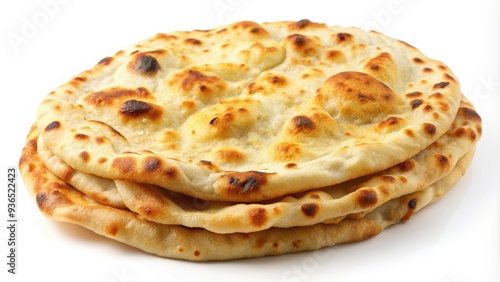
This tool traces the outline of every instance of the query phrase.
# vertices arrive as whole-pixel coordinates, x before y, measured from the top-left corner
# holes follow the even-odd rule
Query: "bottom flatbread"
[[[19,167],[26,186],[35,197],[39,208],[47,216],[56,220],[78,224],[97,233],[137,248],[149,253],[164,257],[198,261],[211,260],[224,260],[275,255],[317,249],[342,243],[364,240],[376,235],[389,226],[410,219],[414,213],[444,195],[450,188],[454,186],[465,172],[471,161],[474,153],[473,149],[461,158],[450,174],[425,189],[389,201],[359,219],[345,219],[336,224],[318,224],[306,227],[274,228],[251,233],[241,233],[219,234],[198,228],[191,228],[175,225],[165,225],[149,221],[134,213],[103,205],[89,198],[51,173],[44,167],[37,154],[38,131],[34,126],[27,138],[27,142],[21,157]]]

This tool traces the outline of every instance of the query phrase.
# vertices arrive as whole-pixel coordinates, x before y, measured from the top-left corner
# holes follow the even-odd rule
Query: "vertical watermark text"
[[[7,214],[6,227],[8,231],[7,242],[7,272],[12,274],[16,274],[18,257],[17,256],[17,233],[18,225],[16,211],[17,213],[17,171],[15,167],[7,167],[7,179],[6,183],[7,193]]]

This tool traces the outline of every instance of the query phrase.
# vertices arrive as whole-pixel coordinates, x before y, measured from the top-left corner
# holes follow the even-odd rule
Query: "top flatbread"
[[[78,75],[48,95],[38,109],[37,124],[48,148],[60,159],[75,169],[110,179],[121,179],[153,184],[200,199],[246,202],[264,200],[335,184],[382,170],[408,159],[438,139],[451,125],[457,112],[461,96],[458,81],[443,63],[428,58],[412,46],[379,33],[350,28],[334,27],[303,20],[296,22],[267,23],[241,22],[208,30],[159,34],[101,60],[95,67]]]

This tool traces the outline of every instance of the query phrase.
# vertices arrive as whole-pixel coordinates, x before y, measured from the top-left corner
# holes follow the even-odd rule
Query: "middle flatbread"
[[[459,159],[477,142],[481,134],[481,119],[472,106],[464,98],[453,125],[448,132],[432,145],[409,160],[376,174],[346,182],[341,184],[300,194],[295,194],[265,202],[251,203],[235,203],[219,201],[207,201],[194,198],[148,184],[119,180],[110,180],[74,170],[57,159],[44,145],[42,137],[38,143],[40,158],[53,173],[97,201],[119,208],[125,207],[149,220],[160,223],[199,227],[218,233],[251,232],[277,227],[307,226],[326,221],[338,220],[347,215],[353,216],[362,215],[392,199],[423,189],[449,173]]]
[[[109,180],[74,170],[60,161],[45,146],[41,137],[38,143],[40,157],[49,170],[95,200],[114,207],[122,208],[126,207],[132,211],[139,214],[148,220],[164,224],[171,224],[203,228],[217,233],[252,232],[277,227],[307,226],[326,221],[330,222],[339,220],[346,216],[354,217],[363,215],[390,200],[422,189],[437,181],[449,173],[461,157],[466,154],[481,136],[481,119],[472,106],[464,98],[455,120],[450,130],[436,142],[409,160],[376,174],[325,188],[279,198],[270,201],[254,203],[235,203],[219,201],[207,201],[194,198],[152,185],[120,180]]]

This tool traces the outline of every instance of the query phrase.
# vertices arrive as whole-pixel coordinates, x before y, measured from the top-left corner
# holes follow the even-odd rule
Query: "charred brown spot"
[[[423,104],[424,101],[421,99],[414,99],[416,100],[412,100],[410,103],[410,104],[413,110],[414,109],[418,107]]]
[[[199,40],[194,38],[187,38],[186,40],[185,38],[185,43],[191,44],[194,45],[200,45],[203,43]]]
[[[445,96],[442,93],[438,92],[436,92],[429,96],[429,98],[434,99],[435,99],[439,100],[443,98]]]
[[[430,105],[425,105],[423,109],[425,112],[428,112],[432,110],[434,108]]]
[[[438,102],[440,110],[445,111],[445,112],[449,110],[449,106],[446,102],[440,101]]]
[[[113,60],[113,58],[111,57],[106,57],[102,59],[98,62],[98,65],[109,65]]]
[[[413,161],[409,160],[407,160],[397,165],[399,170],[402,172],[407,172],[411,171],[415,167],[415,163]]]
[[[48,200],[48,196],[44,193],[38,193],[36,196],[36,202],[41,211],[46,211],[47,204]]]
[[[193,253],[195,257],[196,256],[197,257],[201,255],[199,254],[201,254],[199,250],[195,250]]]
[[[373,190],[369,189],[362,189],[364,190],[359,190],[357,200],[358,204],[363,208],[371,207],[372,206],[377,203],[377,195]]]
[[[435,84],[434,84],[433,88],[436,89],[440,89],[445,88],[448,84],[449,86],[450,82],[440,82]]]
[[[315,127],[315,125],[313,121],[309,118],[305,116],[297,116],[292,119],[293,128],[295,129],[291,130],[296,133],[299,132],[309,131],[314,129]]]
[[[88,135],[79,133],[77,134],[75,134],[74,138],[78,140],[86,140],[90,138]]]
[[[268,79],[271,84],[278,85],[282,85],[286,84],[286,79],[280,76],[277,76],[275,75],[268,78]]]
[[[199,163],[201,165],[208,168],[209,169],[213,170],[217,170],[217,171],[219,170],[217,166],[212,162],[207,160],[200,160]]]
[[[285,168],[290,169],[296,168],[297,166],[297,164],[295,163],[289,163],[285,165]]]
[[[433,69],[427,67],[423,69],[423,72],[428,73],[434,72],[433,71]]]
[[[418,91],[414,91],[416,92],[407,93],[406,96],[410,98],[415,98],[419,97],[423,95],[423,93]]]
[[[325,56],[328,60],[335,61],[339,61],[337,62],[343,61],[346,59],[344,55],[341,51],[337,50],[329,50],[325,52]]]
[[[408,202],[408,207],[411,209],[415,209],[417,205],[417,200],[415,199],[413,199]]]
[[[292,242],[292,246],[295,248],[299,248],[302,244],[302,240],[295,240]]]
[[[45,131],[51,131],[60,127],[60,122],[56,121],[52,122],[46,126]]]
[[[79,155],[82,160],[84,161],[88,161],[90,157],[89,152],[85,151],[81,151]]]
[[[415,134],[413,130],[411,129],[405,129],[404,132],[407,136],[411,137],[415,137]]]
[[[246,172],[236,172],[227,174],[223,177],[226,179],[227,186],[226,187],[228,193],[233,194],[248,194],[256,192],[264,185],[267,183],[267,178],[270,174],[257,171],[250,171]]]
[[[216,124],[219,118],[218,117],[214,117],[214,118],[210,120],[209,124],[212,125]]]
[[[120,111],[123,115],[133,117],[137,117],[146,113],[152,109],[152,106],[145,102],[137,100],[129,100],[120,105]]]
[[[108,141],[110,140],[107,137],[103,136],[99,136],[95,138],[95,142],[99,145],[103,144]]]
[[[435,158],[437,162],[440,166],[445,166],[449,165],[449,161],[448,157],[444,156],[445,155],[437,154],[439,155],[435,155]]]
[[[301,206],[301,210],[304,214],[305,215],[309,217],[313,217],[317,214],[319,210],[319,206],[315,203],[306,203]]]
[[[178,173],[177,169],[175,167],[169,166],[170,167],[166,167],[163,171],[163,175],[167,178],[170,179],[173,179],[177,177]]]
[[[479,114],[474,110],[470,108],[465,107],[461,107],[460,109],[459,107],[458,115],[465,117],[468,120],[476,121],[477,122],[481,122],[482,119],[481,118]]]
[[[436,127],[432,124],[428,123],[424,123],[423,125],[422,123],[422,127],[424,131],[425,132],[430,135],[434,135],[436,132]]]
[[[363,93],[357,93],[357,99],[362,103],[366,103],[368,101],[375,101],[375,97],[371,96],[372,95],[367,95]]]
[[[261,237],[257,239],[255,244],[255,248],[260,249],[262,249],[266,243],[266,239],[262,237]]]
[[[415,210],[417,203],[416,199],[413,199],[409,201],[408,205],[408,209],[404,215],[401,219],[402,222],[408,221],[412,216],[415,212]]]
[[[296,25],[298,28],[302,28],[306,26],[311,23],[311,21],[307,19],[303,19],[298,21],[297,21]]]
[[[289,23],[287,26],[289,30],[300,30],[300,29],[312,27],[312,28],[317,27],[319,28],[327,26],[325,24],[317,23],[311,21],[307,19],[302,19],[296,22]]]
[[[116,236],[116,235],[118,231],[118,226],[115,224],[110,224],[106,226],[104,230],[107,235]]]
[[[107,162],[108,159],[106,157],[102,157],[98,159],[98,163],[103,164],[101,163]]]
[[[127,157],[123,157],[121,158],[117,158],[113,160],[112,165],[112,166],[117,168],[122,172],[126,174],[132,173],[135,169],[135,161],[133,158]]]
[[[468,130],[467,131],[467,135],[470,141],[472,141],[472,142],[476,140],[477,136],[477,134],[473,131],[475,130],[470,129]]]
[[[381,175],[382,180],[386,182],[394,182],[395,180],[396,179],[392,176],[388,175],[383,175],[382,177]]]
[[[262,208],[256,208],[251,210],[250,209],[249,215],[251,223],[256,226],[261,226],[265,223],[267,218],[267,214],[266,209]]]
[[[160,169],[161,165],[161,160],[157,157],[147,157],[147,159],[145,161],[145,168],[147,172],[152,172],[157,170]]]
[[[142,210],[142,214],[148,215],[152,215],[153,213],[153,211],[151,207],[146,206],[142,206],[143,207],[140,207],[141,212]]]
[[[425,62],[421,59],[417,57],[416,57],[412,59],[414,60],[413,61],[416,63],[421,64]]]
[[[301,46],[305,44],[306,43],[306,39],[305,36],[296,34],[297,35],[292,35],[293,41],[296,46]]]
[[[77,78],[76,76],[73,80],[77,82],[83,82],[87,81],[87,77],[79,76]]]
[[[135,69],[141,73],[147,75],[153,75],[159,71],[161,67],[156,58],[152,56],[148,55],[140,55],[134,65]]]
[[[346,41],[351,39],[352,37],[352,35],[348,33],[337,33],[336,37],[337,43]]]
[[[399,123],[400,119],[401,120],[403,119],[396,117],[390,117],[385,120],[388,125],[393,125]]]
[[[258,33],[260,29],[259,27],[255,27],[251,29],[250,32],[253,33]]]
[[[39,206],[40,206],[46,201],[47,197],[45,193],[38,193],[36,196],[36,201],[38,205]]]
[[[49,191],[37,193],[36,197],[36,201],[39,208],[43,213],[48,214],[52,214],[53,210],[56,208],[71,204],[73,202],[63,195],[60,191],[60,189],[68,189],[69,187],[59,182],[49,182],[50,189]]]
[[[391,116],[384,120],[378,123],[377,126],[380,129],[382,129],[394,126],[403,122],[403,119],[398,117]]]

